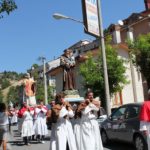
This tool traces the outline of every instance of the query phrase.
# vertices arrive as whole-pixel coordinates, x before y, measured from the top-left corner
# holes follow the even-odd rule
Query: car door
[[[123,118],[126,111],[126,106],[124,106],[119,108],[111,115],[111,116],[108,122],[107,123],[107,133],[109,138],[113,139],[117,139],[118,138],[117,135],[118,137],[117,131],[118,133],[119,123],[122,118]]]
[[[139,126],[139,116],[140,106],[138,105],[129,105],[127,109],[126,110],[124,119],[120,122],[119,127],[117,132],[118,138],[118,140],[120,140],[128,142],[132,142],[133,137],[133,133],[138,130]]]

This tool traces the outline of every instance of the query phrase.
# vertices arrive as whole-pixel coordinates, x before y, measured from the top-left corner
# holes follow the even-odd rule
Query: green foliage
[[[10,86],[10,81],[7,79],[2,79],[0,80],[1,88],[4,89]]]
[[[7,97],[7,100],[6,100],[8,104],[10,100],[13,104],[14,103],[19,102],[20,98],[19,94],[20,88],[20,86],[15,86],[17,87],[11,86],[13,87],[10,87]]]
[[[80,65],[80,72],[84,79],[84,83],[85,88],[88,88],[92,89],[95,94],[95,96],[100,96],[103,101],[105,98],[104,92],[105,94],[104,85],[104,74],[103,70],[102,59],[100,53],[99,56],[94,58],[93,58],[91,54],[88,54],[88,58],[85,62]],[[123,59],[119,58],[115,49],[109,44],[110,40],[110,38],[109,37],[107,42],[106,40],[106,56],[107,62],[108,74],[110,93],[111,95],[117,92],[122,90],[124,85],[128,83],[128,82],[126,79],[125,73],[126,69],[123,64],[126,62]]]
[[[38,80],[36,86],[37,86],[36,90],[37,88],[36,93],[36,99],[38,100],[42,100],[40,99],[44,100],[44,85],[43,80]],[[53,87],[49,86],[48,87],[47,92],[48,90],[47,94],[48,92],[48,101],[50,101],[54,98],[53,95]]]
[[[3,102],[3,95],[1,89],[0,92],[0,102]]]
[[[131,50],[131,55],[132,61],[138,68],[144,76],[147,81],[148,87],[149,89],[150,87],[150,73],[149,75],[150,71],[150,33],[145,35],[140,35],[134,42],[128,41],[128,45],[130,50]]]
[[[0,14],[5,13],[6,12],[9,16],[9,13],[15,10],[16,8],[17,10],[17,6],[14,0],[0,0]],[[4,15],[1,15],[1,19],[3,16]]]
[[[2,72],[2,77],[0,79],[4,79],[15,80],[19,80],[23,78],[25,74],[23,73],[18,73],[14,71],[6,71]]]

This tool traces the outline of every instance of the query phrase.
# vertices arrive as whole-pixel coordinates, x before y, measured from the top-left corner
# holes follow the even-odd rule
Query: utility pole
[[[45,105],[49,104],[48,103],[48,99],[47,88],[47,84],[46,71],[46,58],[42,56],[38,58],[40,59],[38,60],[42,60],[43,64],[43,79],[44,87],[44,91]]]
[[[106,107],[107,116],[108,115],[112,114],[111,113],[110,98],[109,84],[108,77],[107,65],[106,60],[105,44],[104,37],[103,26],[102,19],[101,4],[100,0],[97,1],[98,5],[97,5],[99,13],[98,16],[99,20],[98,18],[99,22],[99,30],[100,40],[100,44],[102,55],[103,64],[104,76],[105,91],[106,103],[105,101]]]

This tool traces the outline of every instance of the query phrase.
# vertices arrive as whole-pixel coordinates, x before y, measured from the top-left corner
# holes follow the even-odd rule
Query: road
[[[8,137],[8,146],[7,150],[49,150],[50,138],[50,132],[48,136],[46,136],[45,140],[45,144],[39,143],[36,141],[32,141],[30,146],[23,145],[25,144],[22,141],[22,137],[21,139],[20,135],[17,130],[16,126],[13,126],[12,128],[11,135],[9,132]],[[104,150],[134,150],[134,147],[131,145],[126,144],[122,143],[113,143],[109,144],[106,148],[105,146]],[[1,150],[1,147],[0,149]]]

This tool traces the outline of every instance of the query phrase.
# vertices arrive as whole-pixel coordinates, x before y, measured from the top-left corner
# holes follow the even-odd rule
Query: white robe
[[[18,118],[17,113],[18,115],[18,110],[14,110],[13,109],[12,114],[13,115],[11,119],[11,124],[16,123],[18,122]]]
[[[148,133],[147,138],[148,150],[150,150],[150,122],[142,121],[140,121],[140,131],[147,131]]]
[[[75,138],[77,149],[78,150],[80,150],[80,146],[81,134],[81,118],[78,118],[73,120],[73,125]]]
[[[98,110],[98,109],[95,105],[91,103],[92,104],[90,104],[82,111],[81,124],[80,130],[81,132],[80,143],[77,145],[80,145],[80,149],[78,150],[103,150],[102,142],[100,132],[98,123],[96,119],[96,114]],[[94,113],[92,112],[93,110],[94,112]]]
[[[66,150],[67,143],[68,141],[69,149],[70,150],[77,150],[76,146],[75,137],[73,132],[72,125],[68,118],[69,116],[70,118],[74,116],[74,114],[72,110],[70,111],[66,110],[65,106],[64,108],[63,106],[60,112],[59,117],[59,118],[57,122],[56,124],[55,122],[55,127],[52,128],[52,135],[55,135],[55,140],[53,136],[50,142],[51,143],[50,146],[50,150],[55,150],[53,149],[60,150]],[[67,114],[67,118],[63,118],[66,116]],[[56,143],[56,145],[53,144]]]
[[[32,116],[34,112],[32,110],[31,112],[25,111],[23,115],[23,121],[21,131],[21,136],[24,137],[32,136],[34,134],[33,125],[33,120]]]
[[[47,110],[43,108],[42,109],[36,108],[35,107],[36,120],[34,117],[35,120],[34,125],[34,129],[35,135],[47,135],[48,133],[46,122],[46,116]]]

